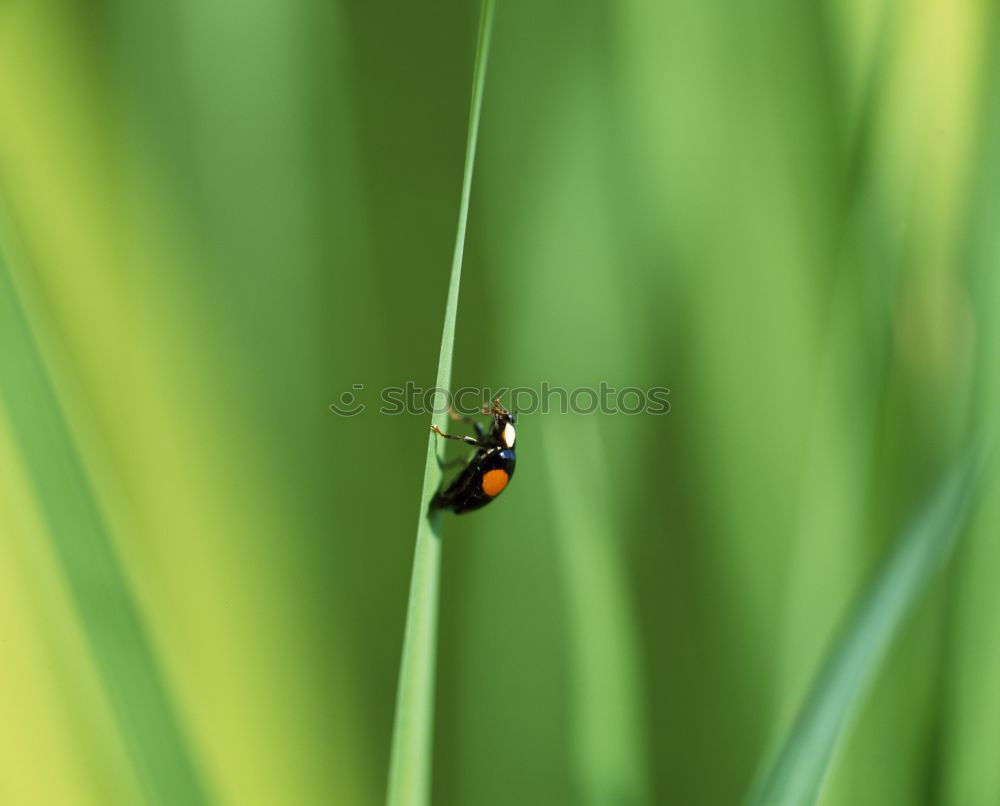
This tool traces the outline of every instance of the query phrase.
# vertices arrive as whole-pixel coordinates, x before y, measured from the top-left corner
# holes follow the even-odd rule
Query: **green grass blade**
[[[571,757],[576,781],[578,803],[596,806],[607,804],[637,804],[649,802],[645,750],[644,699],[638,638],[620,539],[611,525],[609,502],[600,496],[611,487],[603,469],[607,464],[595,419],[586,417],[569,418],[562,416],[548,418],[544,435],[555,522],[555,536],[566,603],[569,643],[572,661],[567,675],[570,697],[572,736]],[[587,467],[593,484],[583,489],[577,482],[579,468]]]
[[[982,445],[993,445],[991,440],[978,446],[949,474],[925,508],[902,535],[882,567],[862,595],[853,614],[824,663],[788,735],[761,770],[746,803],[751,806],[802,806],[816,802],[841,732],[874,675],[909,610],[935,572],[950,555],[981,478],[988,451]]]
[[[429,433],[427,453],[399,678],[387,796],[387,806],[420,806],[429,802],[431,782],[437,615],[441,552],[439,513],[428,516],[428,506],[442,478],[439,460],[443,458],[443,441]],[[450,278],[436,383],[438,389],[450,389],[454,336],[473,170],[494,9],[494,0],[483,0],[474,72],[473,87],[457,233]],[[435,423],[443,429],[446,425],[446,414],[435,414]]]
[[[58,400],[0,247],[0,403],[5,407],[28,477],[36,489],[38,505],[47,525],[52,544],[119,729],[122,742],[131,758],[136,776],[151,804],[204,804],[208,800],[141,619]]]

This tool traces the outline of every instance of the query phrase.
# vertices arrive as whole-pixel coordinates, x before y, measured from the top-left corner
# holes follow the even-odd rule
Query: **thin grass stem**
[[[428,513],[430,501],[441,481],[440,462],[443,458],[444,442],[429,432],[427,452],[399,677],[387,793],[387,806],[422,806],[430,802],[433,742],[434,682],[436,663],[436,640],[441,551],[440,513]],[[436,383],[438,389],[450,389],[454,338],[474,163],[495,3],[491,0],[483,0],[476,56],[463,178],[456,239],[450,277]],[[443,412],[434,416],[434,424],[443,429],[448,424]]]

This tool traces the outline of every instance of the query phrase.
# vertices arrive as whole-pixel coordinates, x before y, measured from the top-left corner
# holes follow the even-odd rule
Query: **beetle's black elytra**
[[[505,489],[513,475],[517,456],[514,451],[516,415],[505,410],[498,397],[490,409],[484,406],[483,413],[493,417],[489,433],[485,433],[480,423],[452,412],[452,418],[471,424],[476,433],[476,438],[446,434],[432,424],[431,430],[446,439],[460,440],[477,447],[477,451],[450,484],[437,492],[431,503],[431,508],[448,509],[458,514],[481,508],[492,501]]]

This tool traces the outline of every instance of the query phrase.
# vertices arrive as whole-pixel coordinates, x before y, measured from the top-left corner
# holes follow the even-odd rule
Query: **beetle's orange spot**
[[[500,493],[505,487],[510,479],[508,475],[503,469],[493,469],[484,474],[482,480],[482,489],[489,497],[494,497]]]

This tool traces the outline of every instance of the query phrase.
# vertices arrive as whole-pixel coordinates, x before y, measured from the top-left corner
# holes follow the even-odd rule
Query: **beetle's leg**
[[[478,439],[482,440],[485,435],[482,424],[475,420],[470,416],[461,414],[453,408],[449,408],[448,415],[454,421],[462,422],[471,426],[475,431]]]
[[[453,459],[448,461],[438,460],[439,468],[445,470],[457,465],[466,463],[468,461],[466,457],[457,457]]]
[[[479,441],[471,437],[447,434],[442,431],[435,425],[431,425],[431,430],[440,436],[447,439],[463,441],[467,444],[478,447],[485,447],[487,446],[481,445]]]

